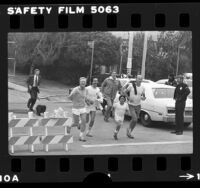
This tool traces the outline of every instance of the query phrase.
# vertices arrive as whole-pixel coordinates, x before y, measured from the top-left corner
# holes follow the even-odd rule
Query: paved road
[[[173,125],[169,125],[162,123],[158,123],[154,125],[150,128],[147,128],[138,123],[133,133],[135,139],[130,139],[126,137],[126,129],[129,123],[129,120],[126,120],[118,135],[119,140],[117,141],[113,139],[113,133],[115,125],[112,118],[109,123],[104,123],[102,113],[98,110],[96,119],[95,124],[92,131],[93,137],[91,138],[87,138],[87,142],[82,142],[78,141],[79,131],[75,126],[70,133],[74,136],[74,142],[69,145],[69,151],[67,152],[63,151],[63,145],[50,146],[50,152],[46,153],[40,145],[36,147],[37,152],[33,153],[27,152],[27,145],[19,148],[16,147],[17,152],[14,154],[16,155],[74,155],[107,154],[167,154],[188,153],[192,153],[193,149],[192,138],[192,126],[185,129],[184,134],[180,136],[175,135],[169,133],[173,130]],[[19,117],[27,117],[27,111],[25,103],[18,103],[9,103],[9,111],[13,111]],[[48,102],[43,101],[47,106],[47,111],[52,112],[55,108],[61,107],[65,110],[71,112],[71,103],[58,103]]]

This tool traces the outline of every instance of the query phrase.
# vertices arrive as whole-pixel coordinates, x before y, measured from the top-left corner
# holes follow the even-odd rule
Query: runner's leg
[[[86,113],[82,113],[84,114],[80,114],[81,121],[80,130],[80,139],[84,140],[84,134],[86,127]]]
[[[90,118],[89,115],[90,117],[90,113],[89,111],[86,115],[86,123],[89,123]]]
[[[117,135],[121,127],[122,123],[122,121],[118,120],[120,121],[115,120],[116,126],[114,133],[114,139],[117,140],[117,138],[118,140]]]
[[[87,133],[87,136],[91,136],[90,132],[91,132],[92,127],[93,127],[96,115],[96,111],[91,111],[90,114],[90,120],[91,118],[89,125]]]
[[[129,134],[129,136],[135,127],[137,123],[137,118],[138,120],[137,116],[134,106],[130,105],[129,106],[130,113],[132,118],[129,125],[129,129],[127,129],[127,134]]]
[[[107,103],[107,108],[105,112],[105,115],[104,120],[107,122],[110,116],[112,107],[112,103],[111,99],[107,97],[106,99]]]
[[[69,135],[71,131],[71,127],[78,126],[79,124],[79,115],[73,114],[73,121],[70,127],[69,125],[67,128],[67,132]]]

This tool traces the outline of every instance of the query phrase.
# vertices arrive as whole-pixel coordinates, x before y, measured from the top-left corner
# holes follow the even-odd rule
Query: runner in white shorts
[[[85,77],[81,77],[80,80],[80,85],[74,88],[71,93],[69,97],[70,100],[72,100],[72,105],[73,103],[72,109],[73,119],[73,123],[70,128],[69,126],[68,129],[68,133],[70,133],[71,127],[74,126],[79,126],[79,120],[81,120],[80,129],[79,141],[83,141],[83,142],[87,141],[84,139],[84,134],[86,127],[86,102],[90,101],[88,99],[87,101],[86,94],[86,87],[85,89],[86,83],[86,79]]]
[[[126,100],[125,96],[122,96],[122,94],[119,98],[119,102],[114,103],[113,107],[114,111],[114,117],[116,125],[115,131],[114,132],[114,136],[113,136],[115,140],[119,140],[118,139],[117,135],[120,129],[123,124],[124,118],[126,111],[129,111],[129,108],[127,103],[125,102]]]
[[[86,136],[91,137],[92,137],[91,132],[92,127],[93,127],[96,115],[96,109],[100,104],[100,102],[103,102],[103,98],[99,88],[97,87],[98,81],[98,79],[96,78],[94,78],[92,84],[93,85],[91,85],[87,87],[86,86],[87,94],[87,98],[91,100],[94,103],[90,105],[87,105],[87,116],[86,120],[87,124],[89,122],[89,126],[87,132],[86,131]],[[90,119],[90,123],[89,120],[89,118]]]

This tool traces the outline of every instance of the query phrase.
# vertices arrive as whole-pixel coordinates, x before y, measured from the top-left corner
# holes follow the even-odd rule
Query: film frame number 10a
[[[185,4],[133,4],[74,4],[56,5],[48,4],[44,6],[36,5],[0,5],[0,20],[3,25],[0,29],[0,81],[0,102],[1,106],[0,125],[0,183],[47,182],[83,182],[100,181],[107,182],[200,181],[200,130],[198,126],[198,87],[194,87],[197,80],[200,42],[200,28],[197,22],[200,17],[200,4],[191,3]]]

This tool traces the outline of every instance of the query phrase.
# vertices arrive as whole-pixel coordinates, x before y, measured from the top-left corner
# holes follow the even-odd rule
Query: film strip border
[[[9,18],[9,22],[4,26],[14,32],[20,30],[24,30],[24,31],[32,29],[35,31],[48,30],[48,31],[55,30],[63,31],[70,30],[86,30],[91,29],[102,30],[111,30],[122,29],[127,30],[127,28],[134,30],[147,30],[151,27],[151,30],[162,30],[167,28],[169,30],[185,30],[191,28],[192,25],[195,24],[195,17],[198,16],[198,5],[190,4],[186,7],[182,4],[134,4],[134,6],[126,6],[129,4],[115,4],[111,5],[104,4],[102,5],[96,5],[97,12],[93,13],[89,11],[92,5],[81,5],[87,8],[84,14],[82,13],[75,13],[77,5],[71,5],[70,7],[74,13],[72,14],[68,13],[66,14],[57,12],[59,6],[53,5],[48,5],[53,7],[50,14],[39,14],[35,15],[31,14],[23,15],[7,15],[7,9],[2,9],[1,14],[5,14]],[[113,7],[118,7],[119,12],[113,14]],[[26,6],[24,6],[17,6],[22,8]],[[196,15],[195,14],[195,10],[194,7],[196,7]],[[148,10],[147,13],[143,11]]]
[[[145,156],[137,156],[131,157],[123,156],[119,158],[117,157],[94,156],[88,157],[79,156],[67,157],[55,157],[49,156],[48,158],[44,157],[33,157],[23,160],[24,157],[14,157],[11,161],[10,165],[6,168],[8,173],[9,169],[11,174],[16,174],[20,180],[21,177],[26,177],[26,180],[22,179],[23,182],[34,182],[38,181],[47,182],[51,181],[52,182],[60,181],[63,182],[78,182],[96,180],[100,177],[99,181],[111,181],[115,182],[120,181],[162,181],[175,181],[181,176],[188,175],[188,177],[181,179],[183,180],[197,178],[193,176],[199,175],[193,173],[195,166],[190,157],[186,156],[179,156],[174,160],[173,156],[169,157],[159,156],[143,157]],[[25,175],[29,173],[29,176]],[[90,179],[94,177],[96,179]],[[52,171],[54,172],[52,176]]]
[[[168,24],[165,13],[159,13],[154,15],[154,24],[155,28],[161,29],[162,28],[166,28]],[[179,18],[177,21],[177,26],[181,28],[179,29],[189,28],[190,24],[190,14],[188,13],[181,13],[179,14]],[[70,27],[69,22],[71,22],[71,18],[72,16],[61,14],[62,15],[58,15],[57,26],[60,29],[66,29]],[[37,29],[44,29],[46,25],[45,22],[45,16],[43,15],[35,15],[37,16],[33,16],[33,23],[32,28]],[[87,14],[82,16],[82,20],[81,27],[84,28],[89,29],[93,28],[95,22],[93,18],[94,16],[90,14]],[[106,16],[105,26],[110,29],[114,29],[118,27],[117,15],[115,14],[110,14]],[[23,16],[15,15],[11,15],[10,18],[10,29],[14,30],[22,28],[21,27],[23,18],[20,18]],[[132,14],[130,19],[131,21],[130,26],[134,29],[140,28],[142,24],[142,15],[138,13],[133,13],[135,14]]]
[[[1,167],[1,172],[4,177],[8,174],[17,174],[21,182],[48,182],[65,181],[63,182],[78,181],[82,181],[91,175],[98,172],[103,174],[103,178],[109,178],[113,181],[169,181],[186,180],[186,178],[182,179],[179,178],[180,175],[197,176],[200,170],[199,161],[199,131],[197,126],[194,126],[194,154],[174,155],[146,155],[96,156],[32,156],[27,157],[3,155],[0,159],[2,163]],[[199,4],[175,4],[121,4],[119,14],[97,14],[93,15],[89,14],[79,15],[59,15],[55,13],[50,15],[30,15],[12,16],[6,15],[6,7],[1,11],[1,15],[6,21],[2,30],[5,32],[21,32],[54,31],[78,31],[111,30],[115,31],[126,30],[192,30],[195,40],[193,44],[194,61],[198,61],[199,37],[195,39],[199,34],[200,29],[197,26],[196,22],[200,17],[200,8]],[[198,124],[197,118],[194,118],[194,124]],[[7,140],[7,134],[1,136]],[[5,146],[1,143],[2,148],[8,148]],[[187,179],[197,180],[197,178],[189,178]],[[8,131],[6,125],[4,130]],[[194,116],[197,113],[194,111]],[[193,107],[195,108],[196,102]]]

